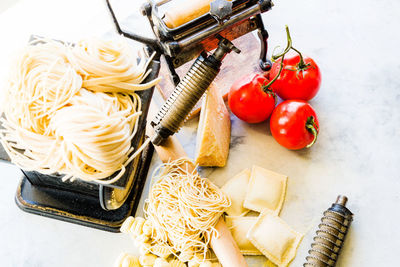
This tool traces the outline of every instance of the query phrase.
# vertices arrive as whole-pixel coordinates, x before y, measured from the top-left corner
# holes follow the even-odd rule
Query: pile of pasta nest
[[[64,179],[79,179],[101,183],[113,183],[124,174],[126,166],[136,157],[149,141],[148,141],[135,152],[130,142],[137,131],[142,102],[136,91],[148,89],[158,83],[158,79],[141,84],[151,71],[148,67],[151,60],[142,50],[134,51],[123,39],[103,40],[93,38],[79,41],[74,46],[46,39],[37,39],[28,45],[19,55],[11,69],[5,88],[3,98],[0,139],[3,146],[14,164],[25,170],[36,171],[45,174],[62,174]],[[114,175],[112,179],[104,179]]]
[[[114,267],[138,267],[143,266],[166,267],[212,267],[220,265],[208,248],[210,237],[218,234],[213,227],[222,214],[226,213],[225,220],[241,252],[245,255],[263,255],[267,257],[267,266],[287,267],[295,256],[303,235],[294,230],[278,216],[282,207],[286,193],[287,176],[256,166],[251,169],[245,169],[227,182],[222,188],[218,188],[207,179],[200,177],[193,169],[193,164],[188,158],[179,160],[162,165],[155,171],[152,178],[155,182],[150,191],[145,207],[145,218],[139,217],[130,217],[122,224],[121,231],[131,236],[140,252],[140,257],[127,253],[122,253],[116,261]]]
[[[218,236],[218,233],[214,227],[223,213],[231,204],[228,196],[219,188],[206,178],[202,178],[196,171],[194,163],[189,159],[183,158],[158,166],[151,179],[155,182],[150,191],[144,208],[146,219],[139,217],[129,217],[120,228],[121,232],[130,234],[141,254],[139,258],[123,252],[116,261],[115,266],[152,266],[165,267],[194,266],[219,266],[218,262],[212,262],[213,257],[209,248],[210,239],[214,236]]]

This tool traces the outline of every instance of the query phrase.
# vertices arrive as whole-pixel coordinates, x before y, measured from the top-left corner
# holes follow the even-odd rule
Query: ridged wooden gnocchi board
[[[225,99],[227,99],[227,94],[233,82],[239,77],[248,73],[261,72],[261,70],[258,65],[259,56],[261,47],[258,39],[251,32],[241,37],[232,41],[236,47],[240,49],[242,53],[238,54],[233,52],[229,53],[223,60],[220,72],[214,81],[216,86],[222,93]],[[163,77],[162,81],[156,86],[164,100],[168,98],[175,88],[172,81],[169,76],[169,72],[165,61],[161,63],[160,77]],[[192,60],[175,70],[181,79],[187,72],[194,61]],[[192,117],[197,116],[200,110],[201,102],[200,100],[193,110],[190,116]]]

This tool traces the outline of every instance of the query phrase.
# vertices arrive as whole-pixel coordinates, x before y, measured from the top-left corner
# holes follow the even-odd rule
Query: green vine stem
[[[262,90],[267,94],[273,97],[274,98],[275,106],[277,103],[277,96],[275,92],[274,92],[269,88],[264,88],[268,85],[265,85],[265,84],[261,86]]]
[[[287,45],[283,52],[277,55],[273,55],[271,59],[275,62],[277,59],[281,58],[280,67],[278,73],[267,85],[263,86],[263,90],[266,92],[275,81],[277,80],[281,73],[283,68],[283,63],[285,55],[291,50],[293,50],[299,54],[300,60],[297,66],[298,70],[299,71],[306,70],[309,66],[309,64],[305,64],[304,59],[300,51],[293,47],[292,43],[292,39],[290,33],[289,28],[287,25],[285,26],[287,38]]]
[[[298,64],[298,69],[300,70],[304,70],[308,68],[309,64],[305,64],[303,57],[300,51],[299,51],[293,47],[291,48],[298,53],[300,58],[300,60]]]
[[[305,126],[308,131],[312,133],[314,138],[313,139],[311,143],[306,146],[306,148],[309,148],[316,142],[318,134],[318,127],[315,122],[315,120],[313,116],[311,116],[307,118],[306,124]]]
[[[286,32],[287,38],[287,45],[284,51],[281,53],[277,55],[273,55],[272,58],[274,61],[288,53],[293,47],[292,46],[292,41],[289,29],[287,25],[285,25]]]
[[[266,85],[263,86],[263,87],[264,92],[268,92],[266,91],[270,90],[270,86],[277,80],[281,73],[283,68],[283,62],[285,54],[284,56],[283,54],[282,59],[280,63],[280,68],[277,75]]]

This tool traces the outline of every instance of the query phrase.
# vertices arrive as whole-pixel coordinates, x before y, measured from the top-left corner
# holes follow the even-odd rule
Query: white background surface
[[[399,56],[400,38],[398,34],[400,2],[384,0],[327,1],[311,0],[297,1],[277,0],[272,11],[264,15],[264,20],[270,35],[270,48],[285,44],[284,25],[290,26],[295,47],[314,58],[321,68],[323,79],[320,93],[311,102],[319,117],[321,132],[316,145],[308,151],[293,152],[279,146],[270,135],[267,123],[248,125],[239,121],[232,116],[232,134],[234,141],[227,168],[206,170],[205,174],[220,185],[242,169],[256,164],[289,175],[287,196],[281,216],[296,229],[306,234],[292,266],[302,266],[321,214],[335,199],[338,193],[346,194],[349,198],[349,207],[356,215],[338,265],[355,267],[376,266],[398,266],[397,252],[400,246],[400,234],[398,229],[400,192],[399,157],[400,141],[400,71]],[[127,237],[58,221],[22,212],[14,203],[14,195],[21,173],[16,167],[0,163],[1,182],[0,191],[0,266],[52,267],[77,266],[93,267],[110,266],[121,251],[136,252],[133,244]],[[74,41],[84,36],[103,35],[113,28],[102,0],[77,1],[22,0],[0,14],[0,79],[4,79],[11,55],[24,45],[32,33],[63,40]],[[129,22],[136,17],[142,19],[130,25],[136,31],[147,32],[147,22],[139,14],[138,8],[141,1],[115,0],[121,19],[131,15]],[[193,155],[196,122],[191,122],[179,136],[189,155]]]

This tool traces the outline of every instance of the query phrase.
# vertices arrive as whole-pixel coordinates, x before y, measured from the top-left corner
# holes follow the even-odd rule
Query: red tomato
[[[304,57],[304,66],[299,66],[300,58],[299,54],[287,54],[284,59],[282,72],[276,81],[271,85],[271,89],[280,97],[285,100],[294,99],[299,99],[307,101],[313,98],[319,90],[321,82],[321,75],[318,65],[309,57]],[[281,62],[281,58],[274,62],[269,75],[272,80],[279,72]]]
[[[259,123],[269,118],[275,106],[276,95],[270,90],[264,93],[262,86],[267,84],[270,81],[261,74],[251,74],[242,77],[234,82],[230,89],[228,96],[228,103],[231,110],[238,118],[249,123]]]
[[[315,112],[311,105],[304,101],[300,100],[288,100],[279,104],[272,113],[270,121],[270,126],[271,132],[276,141],[283,146],[289,149],[295,150],[304,148],[305,147],[310,147],[316,140],[319,130],[319,123]]]

